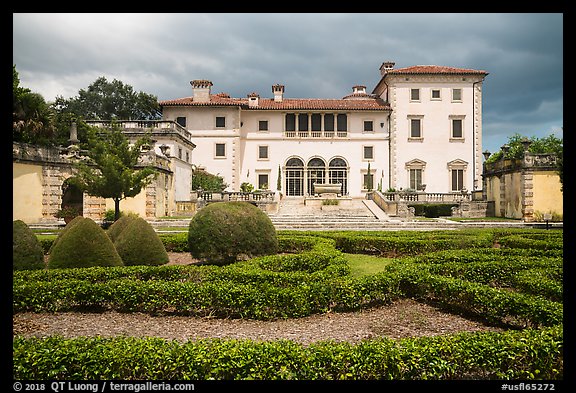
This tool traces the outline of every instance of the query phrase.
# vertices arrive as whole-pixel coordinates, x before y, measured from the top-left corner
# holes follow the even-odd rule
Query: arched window
[[[304,196],[304,164],[302,160],[298,158],[294,157],[289,159],[286,163],[285,170],[285,191],[287,196]]]
[[[330,161],[328,170],[329,174],[329,184],[342,184],[342,195],[347,195],[348,193],[347,180],[348,166],[345,160],[341,158],[335,158]]]
[[[315,194],[313,185],[316,183],[321,184],[326,184],[326,165],[324,161],[320,158],[313,158],[308,162],[307,169],[307,191],[308,195],[313,195]]]

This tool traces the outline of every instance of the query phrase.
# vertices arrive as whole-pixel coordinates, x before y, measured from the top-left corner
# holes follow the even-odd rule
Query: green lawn
[[[375,274],[383,270],[388,265],[393,262],[393,258],[386,258],[369,255],[359,254],[352,254],[344,253],[344,255],[348,260],[349,265],[351,268],[351,275],[354,277],[358,277]]]

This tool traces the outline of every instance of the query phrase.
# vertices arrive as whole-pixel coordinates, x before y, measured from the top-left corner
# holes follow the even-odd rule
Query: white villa
[[[123,121],[122,125],[131,139],[150,131],[155,146],[143,155],[143,161],[158,168],[160,176],[136,197],[123,200],[121,208],[147,218],[193,214],[196,208],[191,182],[196,167],[221,176],[229,186],[227,191],[240,191],[242,183],[251,183],[255,189],[281,193],[285,197],[315,200],[315,184],[323,185],[325,190],[337,185],[341,201],[364,198],[370,189],[417,190],[445,195],[482,190],[482,84],[487,71],[437,66],[416,66],[394,69],[394,62],[384,62],[380,68],[381,78],[370,94],[363,85],[353,86],[352,93],[340,98],[285,98],[285,85],[273,84],[271,98],[262,97],[255,91],[244,98],[233,98],[224,93],[212,94],[213,82],[206,80],[191,80],[193,96],[161,101],[163,119],[151,121]],[[112,200],[84,195],[68,187],[66,181],[72,174],[71,160],[77,152],[73,149],[76,142],[75,128],[71,128],[71,147],[50,149],[13,143],[13,217],[29,223],[55,221],[54,215],[62,206],[72,203],[82,207],[83,216],[99,219],[114,206]],[[105,121],[92,121],[92,125],[105,127],[110,123]]]
[[[222,176],[231,191],[238,191],[242,183],[249,182],[256,189],[278,191],[287,196],[308,196],[314,194],[314,184],[341,184],[341,194],[351,197],[363,197],[369,188],[423,190],[435,193],[458,193],[480,189],[482,185],[482,86],[487,71],[427,65],[394,69],[394,62],[384,62],[380,68],[381,78],[370,94],[363,85],[353,86],[352,93],[340,98],[289,98],[285,96],[285,85],[272,85],[273,98],[266,98],[254,91],[245,98],[232,98],[227,93],[212,94],[213,82],[206,80],[192,80],[192,97],[160,101],[164,121],[174,121],[188,131],[195,146],[191,162],[209,172]]]

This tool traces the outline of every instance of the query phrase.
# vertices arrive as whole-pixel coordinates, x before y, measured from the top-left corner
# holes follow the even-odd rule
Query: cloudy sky
[[[440,65],[484,70],[490,72],[483,84],[483,149],[495,152],[513,133],[541,137],[553,134],[562,138],[563,114],[563,14],[534,13],[520,14],[383,14],[379,13],[323,14],[127,14],[13,14],[13,61],[19,74],[21,85],[43,95],[48,102],[57,96],[74,97],[102,75],[110,81],[117,79],[139,91],[155,95],[160,100],[191,96],[190,79],[210,79],[214,84],[213,93],[225,92],[234,97],[243,97],[254,91],[265,97],[272,97],[271,86],[277,83],[286,85],[285,95],[291,98],[340,98],[350,93],[355,84],[365,85],[370,93],[380,78],[379,68],[383,61],[394,61],[397,68],[419,65]]]

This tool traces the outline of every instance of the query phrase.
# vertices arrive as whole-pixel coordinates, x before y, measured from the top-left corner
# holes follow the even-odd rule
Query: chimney
[[[192,85],[193,95],[193,102],[210,102],[210,90],[213,85],[212,81],[206,80],[194,80],[189,83]]]
[[[355,85],[357,86],[353,86],[353,94],[366,94],[366,86],[360,85]]]
[[[380,68],[381,75],[384,76],[388,71],[392,70],[395,64],[395,62],[387,61],[383,63],[382,64]]]
[[[285,86],[283,85],[277,84],[272,86],[272,91],[274,94],[274,102],[282,102],[283,100],[283,95],[285,88]]]
[[[249,108],[251,108],[258,107],[259,101],[259,95],[255,92],[253,92],[247,95],[248,99],[248,104]]]

